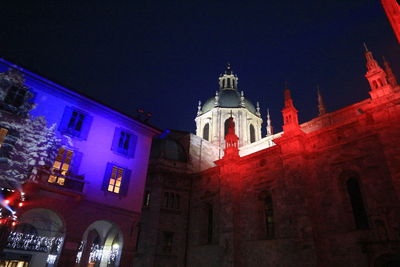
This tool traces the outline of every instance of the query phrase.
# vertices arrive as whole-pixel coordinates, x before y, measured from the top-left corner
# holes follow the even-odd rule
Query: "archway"
[[[19,225],[10,233],[6,247],[5,252],[11,252],[6,255],[15,255],[16,258],[23,258],[30,259],[29,266],[46,266],[51,267],[56,265],[63,246],[63,244],[65,233],[65,225],[60,216],[53,211],[48,209],[39,208],[29,210],[21,215]],[[10,261],[17,266],[24,266],[24,261],[13,259],[7,259],[6,257],[5,261],[9,260]]]
[[[77,252],[76,266],[87,267],[110,267],[119,266],[120,259],[123,246],[122,234],[118,226],[111,222],[102,220],[93,223],[87,228],[84,234],[79,248]]]

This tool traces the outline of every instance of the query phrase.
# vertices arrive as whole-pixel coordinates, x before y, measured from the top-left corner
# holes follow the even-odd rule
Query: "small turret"
[[[374,99],[388,94],[392,92],[392,88],[388,85],[385,72],[379,65],[375,59],[374,59],[371,51],[369,51],[365,43],[364,42],[366,62],[367,72],[365,75],[370,85],[371,89],[370,94],[372,99]]]
[[[319,86],[317,86],[317,94],[318,104],[319,116],[321,116],[325,114],[326,114],[326,108],[321,94],[319,88]]]
[[[267,109],[267,124],[266,129],[267,133],[267,137],[272,135],[273,133],[273,126],[272,128],[270,116],[269,109]]]
[[[284,133],[289,133],[297,130],[300,128],[298,122],[298,114],[297,116],[298,111],[296,109],[293,104],[293,99],[292,101],[290,90],[286,87],[284,92],[285,98],[285,104],[283,109],[282,110],[283,119],[284,123],[283,128]]]
[[[384,56],[383,58],[385,71],[387,76],[387,80],[388,82],[393,88],[398,86],[397,80],[392,70],[388,61],[387,61]]]
[[[225,73],[219,77],[219,84],[220,90],[237,90],[238,81],[238,77],[235,75],[233,73],[230,63],[227,63],[225,70]]]

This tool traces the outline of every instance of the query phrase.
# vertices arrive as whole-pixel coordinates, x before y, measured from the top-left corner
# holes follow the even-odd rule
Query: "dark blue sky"
[[[123,3],[99,0],[88,3],[65,1],[28,1],[23,5],[14,1],[2,5],[0,12],[1,29],[0,34],[0,56],[67,87],[82,92],[132,115],[139,106],[154,114],[151,122],[159,127],[193,131],[198,99],[204,101],[215,94],[219,74],[223,72],[225,63],[229,61],[239,78],[239,87],[253,103],[259,100],[264,118],[267,106],[270,108],[274,127],[280,130],[284,82],[288,81],[301,123],[317,115],[316,98],[316,84],[320,85],[328,110],[332,111],[368,97],[369,86],[364,76],[366,70],[363,52],[364,40],[379,61],[383,55],[389,59],[396,74],[400,72],[400,49],[388,21],[378,0],[272,1],[127,1]]]

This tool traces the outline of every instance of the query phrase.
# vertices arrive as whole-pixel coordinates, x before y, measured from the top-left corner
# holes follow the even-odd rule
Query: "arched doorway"
[[[79,248],[77,252],[76,261],[76,266],[85,267],[110,267],[119,266],[123,243],[122,234],[118,226],[111,222],[102,220],[93,223],[88,227],[84,234]]]
[[[60,216],[53,211],[48,209],[37,208],[29,210],[21,215],[19,224],[15,228],[10,234],[8,238],[8,242],[4,251],[5,255],[9,255],[15,259],[5,257],[6,267],[9,261],[10,266],[26,266],[25,262],[31,266],[46,266],[51,267],[56,265],[63,246],[65,231],[65,225]]]

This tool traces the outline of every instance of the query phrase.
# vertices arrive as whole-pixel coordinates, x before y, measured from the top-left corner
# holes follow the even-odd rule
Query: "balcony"
[[[84,176],[80,175],[76,175],[69,172],[67,172],[64,174],[57,170],[53,170],[49,167],[41,167],[34,169],[37,171],[33,171],[31,176],[30,181],[39,185],[44,189],[46,189],[64,194],[83,195],[85,183]]]

